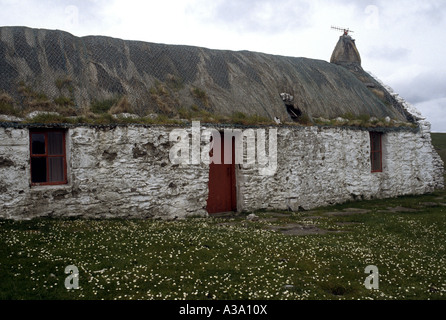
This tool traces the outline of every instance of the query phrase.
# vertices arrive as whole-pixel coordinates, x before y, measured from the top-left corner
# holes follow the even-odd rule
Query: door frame
[[[217,164],[211,163],[209,165],[209,170],[208,193],[207,205],[206,209],[209,215],[216,215],[220,213],[231,212],[237,212],[238,207],[237,204],[237,179],[235,157],[235,138],[236,137],[232,136],[231,146],[232,150],[232,164],[224,164],[224,132],[219,130],[221,144],[220,148],[221,152],[221,164]],[[226,190],[229,194],[230,200],[230,211],[226,210],[219,212],[209,212],[209,204],[211,193],[211,171],[213,166],[227,166],[226,170],[230,170],[230,190]]]

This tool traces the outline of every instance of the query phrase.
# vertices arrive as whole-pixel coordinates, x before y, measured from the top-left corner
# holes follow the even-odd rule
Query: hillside
[[[446,133],[431,133],[432,141],[432,143],[437,152],[443,160],[445,168],[446,168]]]
[[[212,114],[229,115],[237,112],[271,119],[277,117],[285,121],[302,117],[311,121],[316,118],[333,119],[340,116],[349,115],[356,117],[367,115],[382,119],[387,116],[394,120],[403,121],[411,120],[379,83],[359,67],[354,70],[321,60],[270,55],[256,52],[215,50],[197,47],[130,41],[100,36],[76,37],[66,32],[22,27],[0,27],[0,100],[4,113],[34,110],[61,111],[69,116],[96,110],[107,110],[121,100],[122,110],[144,116],[155,113],[172,118],[193,110]]]

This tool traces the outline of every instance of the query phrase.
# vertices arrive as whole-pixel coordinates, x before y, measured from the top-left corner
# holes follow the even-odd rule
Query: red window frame
[[[38,129],[34,130],[30,130],[29,134],[30,148],[30,164],[31,184],[32,186],[47,185],[62,185],[68,183],[67,176],[66,146],[66,130],[58,129]],[[32,167],[31,163],[33,158],[46,158],[46,182],[33,182],[32,179]],[[52,155],[48,155],[48,134],[49,132],[58,133],[56,132],[62,133],[62,154]],[[63,180],[50,182],[50,168],[49,159],[51,158],[63,158]],[[45,154],[33,154],[32,141],[32,136],[35,134],[44,135],[45,139]]]
[[[370,132],[370,142],[371,150],[370,154],[371,166],[371,171],[372,173],[381,172],[383,171],[382,160],[382,133],[380,132]]]

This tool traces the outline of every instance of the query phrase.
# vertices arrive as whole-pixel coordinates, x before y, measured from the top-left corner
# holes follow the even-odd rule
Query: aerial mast
[[[335,30],[342,31],[344,32],[344,36],[346,36],[349,34],[347,33],[351,33],[355,32],[353,31],[348,28],[343,28],[332,26],[331,25],[331,29]]]

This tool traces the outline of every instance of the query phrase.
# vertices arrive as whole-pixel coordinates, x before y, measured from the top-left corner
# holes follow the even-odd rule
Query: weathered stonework
[[[13,161],[16,165],[0,168],[0,182],[8,190],[0,195],[1,217],[21,219],[42,216],[58,216],[62,217],[79,216],[95,218],[128,217],[146,218],[151,217],[173,218],[194,215],[206,215],[204,208],[206,201],[206,188],[208,169],[204,166],[185,167],[171,165],[169,161],[169,130],[162,127],[153,127],[149,128],[130,126],[103,129],[82,127],[68,129],[67,139],[68,184],[60,186],[30,186],[29,143],[28,129],[0,128],[1,149],[5,151],[3,157]]]
[[[168,158],[172,144],[168,139],[173,127],[128,125],[103,128],[83,126],[67,128],[67,139],[68,184],[60,186],[31,186],[30,179],[29,129],[25,126],[14,128],[6,126],[0,127],[0,218],[27,219],[39,216],[105,218],[159,218],[172,219],[193,216],[207,216],[206,208],[208,193],[209,168],[206,164],[188,165],[173,165]],[[442,164],[432,146],[428,132],[423,130],[402,130],[383,133],[383,172],[371,174],[369,132],[365,130],[327,127],[293,127],[278,127],[277,172],[271,176],[260,175],[257,165],[236,165],[237,211],[248,211],[262,209],[301,210],[358,199],[382,198],[411,194],[422,194],[443,187]]]
[[[306,209],[358,199],[383,198],[409,194],[422,194],[442,187],[443,180],[437,167],[432,165],[437,161],[429,140],[420,133],[406,132],[386,132],[383,137],[383,172],[371,174],[370,155],[370,140],[368,131],[352,130],[341,128],[325,128],[309,127],[301,130],[285,129],[280,130],[278,161],[278,169],[276,175],[272,177],[254,176],[250,171],[241,169],[239,183],[239,196],[244,199],[240,204],[245,210],[260,209],[286,209],[293,210]]]

